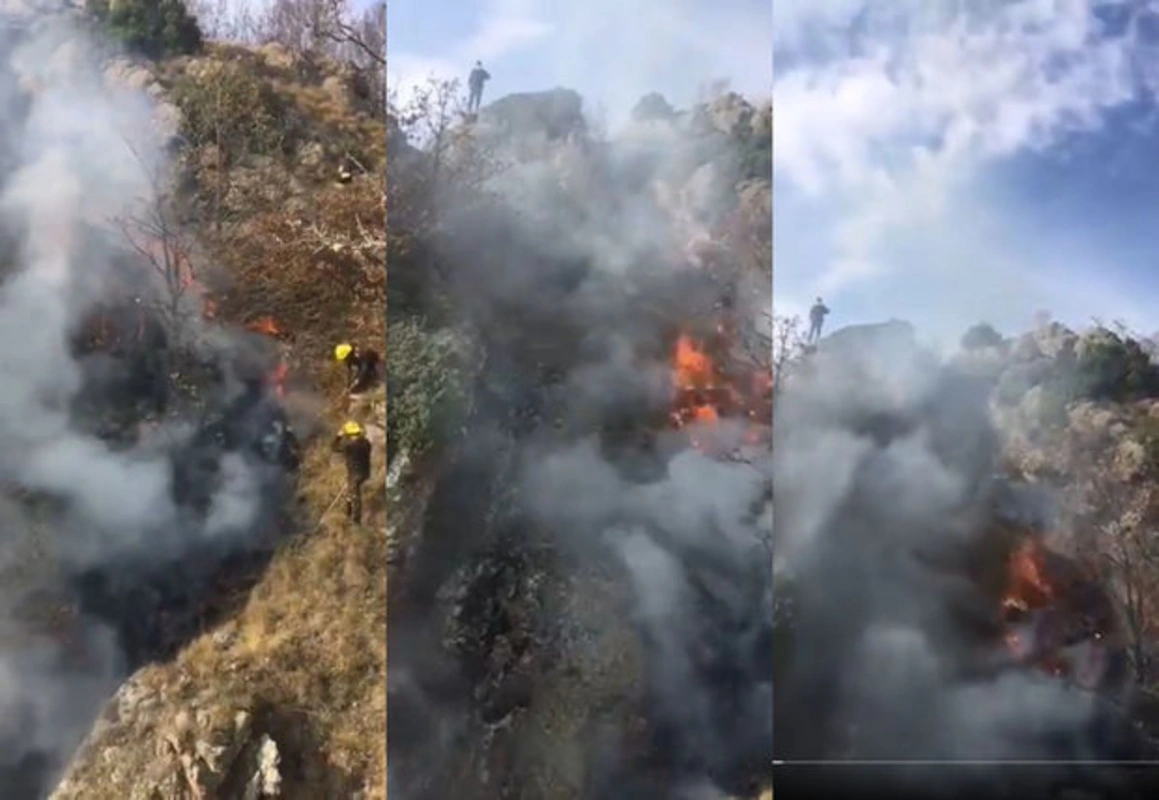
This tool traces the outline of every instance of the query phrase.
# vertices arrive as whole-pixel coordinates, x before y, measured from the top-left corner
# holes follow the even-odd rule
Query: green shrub
[[[1131,337],[1121,337],[1110,331],[1102,330],[1081,344],[1078,354],[1077,373],[1077,388],[1080,395],[1091,400],[1109,400],[1123,402],[1159,395],[1159,371],[1138,342]]]
[[[132,52],[152,58],[160,58],[168,55],[197,53],[203,47],[203,37],[196,18],[190,14],[183,0],[90,0],[86,9],[113,37],[121,42]]]
[[[446,442],[465,411],[468,396],[467,374],[455,341],[447,334],[426,330],[419,321],[409,319],[388,324],[387,341],[388,406],[387,411],[388,442],[391,458],[402,449],[414,456],[421,455],[432,447]]]
[[[249,155],[270,155],[281,150],[286,140],[281,127],[283,104],[281,98],[253,71],[238,63],[219,63],[201,73],[183,76],[174,87],[173,97],[182,115],[182,135],[194,147],[213,145],[221,149],[220,155],[231,165]]]

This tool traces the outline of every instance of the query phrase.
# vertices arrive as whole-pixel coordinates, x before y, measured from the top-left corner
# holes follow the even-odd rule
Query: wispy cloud
[[[833,0],[813,5],[804,1],[779,3],[774,20],[777,48],[775,146],[777,189],[795,197],[786,207],[809,206],[824,218],[826,247],[812,250],[824,263],[777,262],[776,298],[791,306],[818,291],[849,294],[852,306],[872,282],[924,283],[927,296],[893,296],[866,313],[883,313],[891,300],[899,317],[912,305],[931,307],[933,289],[954,287],[958,295],[942,296],[939,308],[962,320],[988,309],[965,307],[973,298],[995,303],[993,287],[1005,281],[1028,293],[1045,291],[1053,297],[1006,297],[998,316],[1013,313],[1015,301],[1025,303],[1027,318],[1038,302],[1076,306],[1079,300],[1055,285],[1067,280],[1055,272],[1050,282],[1026,273],[1034,267],[1010,264],[1020,232],[1015,221],[992,220],[978,177],[1003,159],[1048,150],[1072,134],[1098,131],[1110,110],[1150,94],[1146,45],[1137,24],[1125,24],[1127,14],[1142,15],[1141,6],[1083,0],[1018,0],[1002,3],[889,0]],[[778,232],[791,238],[796,225],[778,214]],[[1125,21],[1112,28],[1115,13]]]

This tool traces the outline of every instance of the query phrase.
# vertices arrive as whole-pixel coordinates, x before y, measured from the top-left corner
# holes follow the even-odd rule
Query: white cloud
[[[463,45],[457,49],[457,56],[465,58],[473,54],[479,59],[493,59],[531,43],[551,33],[553,29],[551,25],[533,17],[509,16],[498,16],[487,20],[481,29]]]
[[[1032,0],[988,5],[987,13],[951,14],[951,6],[981,8],[983,4],[906,0],[833,0],[815,5],[804,0],[778,4],[775,20],[778,54],[775,87],[775,172],[779,187],[807,196],[831,209],[828,267],[808,271],[777,268],[777,295],[798,297],[853,288],[904,270],[929,270],[936,261],[960,266],[966,252],[983,262],[975,266],[977,281],[1003,279],[985,265],[1000,256],[978,241],[962,241],[976,229],[969,218],[978,208],[969,191],[976,173],[1000,157],[1053,145],[1068,131],[1097,129],[1108,110],[1133,98],[1140,90],[1141,45],[1133,28],[1117,39],[1100,38],[1094,0]],[[896,250],[915,240],[937,246],[927,260],[897,257]],[[811,60],[802,53],[807,46],[822,55]]]

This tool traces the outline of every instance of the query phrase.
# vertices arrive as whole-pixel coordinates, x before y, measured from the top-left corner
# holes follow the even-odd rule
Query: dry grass
[[[198,683],[218,686],[235,681],[253,695],[255,706],[280,710],[275,716],[306,721],[308,730],[275,730],[271,732],[283,747],[303,755],[303,772],[296,790],[318,796],[348,796],[350,790],[365,787],[369,797],[385,797],[386,630],[386,558],[385,517],[382,504],[368,504],[369,515],[362,527],[346,525],[340,507],[330,507],[341,493],[344,477],[342,469],[320,445],[308,453],[303,473],[306,503],[310,510],[332,508],[313,531],[289,544],[279,553],[235,620],[231,621],[231,645],[224,649],[208,635],[193,643],[179,658],[180,667]],[[380,459],[371,480],[372,486],[381,486],[386,479]]]
[[[366,798],[385,798],[386,620],[385,448],[377,431],[385,429],[383,392],[351,413],[338,392],[341,378],[328,353],[338,340],[375,343],[385,339],[385,262],[377,275],[365,253],[322,251],[301,232],[299,221],[282,207],[256,208],[217,252],[232,285],[220,306],[222,318],[242,323],[270,314],[286,332],[283,338],[293,372],[325,402],[322,436],[307,447],[301,474],[303,532],[281,549],[225,631],[206,632],[152,678],[175,686],[186,678],[223,696],[245,695],[294,766],[287,770],[285,792],[289,797],[347,797],[360,789]],[[216,46],[209,57],[245,60],[296,102],[314,130],[331,132],[322,142],[360,140],[363,153],[385,148],[384,126],[343,107],[322,89],[303,86],[298,71],[239,48]],[[371,175],[342,186],[319,182],[309,187],[307,222],[351,240],[361,237],[358,227],[383,230],[382,179]],[[329,434],[349,412],[370,424],[376,452],[363,526],[346,525],[340,500],[345,476],[340,459],[328,452]],[[190,65],[186,60],[169,67],[169,77]],[[164,694],[180,705],[180,691]]]

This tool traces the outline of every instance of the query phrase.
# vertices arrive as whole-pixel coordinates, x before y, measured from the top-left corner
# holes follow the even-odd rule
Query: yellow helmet
[[[341,431],[343,435],[354,436],[362,434],[363,430],[361,425],[354,421],[347,421],[342,427]]]
[[[354,350],[353,346],[347,343],[341,343],[335,347],[334,354],[337,361],[344,361]]]

